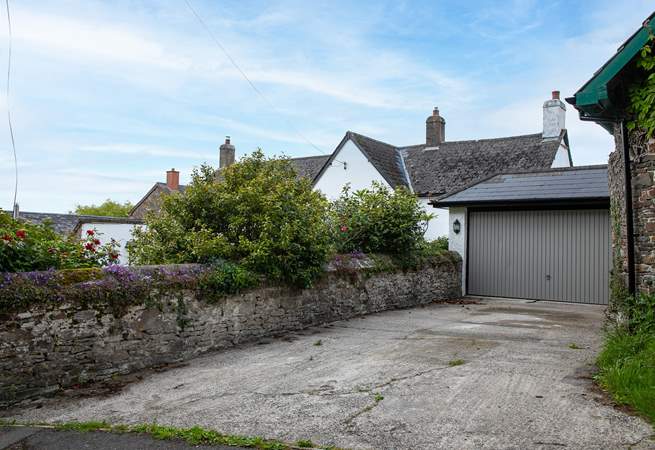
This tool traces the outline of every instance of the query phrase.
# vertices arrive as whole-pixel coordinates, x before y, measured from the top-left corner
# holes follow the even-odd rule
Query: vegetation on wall
[[[74,213],[80,215],[110,216],[115,217],[127,217],[132,209],[133,207],[132,203],[128,201],[121,203],[108,199],[107,199],[99,205],[92,204],[90,205],[76,205]]]
[[[116,249],[116,244],[112,242],[102,245],[95,231],[88,230],[83,239],[73,237],[65,238],[55,232],[49,224],[34,224],[14,219],[6,213],[0,212],[0,272],[16,272],[55,269],[64,269],[105,266],[111,264],[117,260],[119,255]]]
[[[628,112],[632,118],[626,123],[629,130],[642,129],[645,133],[647,138],[651,138],[655,130],[655,55],[653,52],[653,44],[655,41],[655,36],[651,34],[647,43],[642,49],[636,60],[635,65],[639,73],[637,80],[629,89],[628,93],[629,97]]]

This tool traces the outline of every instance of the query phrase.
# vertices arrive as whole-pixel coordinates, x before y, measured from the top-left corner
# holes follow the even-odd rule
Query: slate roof
[[[419,195],[444,195],[466,186],[471,183],[500,172],[519,171],[530,171],[550,168],[557,152],[564,134],[559,139],[543,140],[541,133],[493,139],[445,142],[436,147],[427,147],[423,145],[405,147],[400,149],[404,156],[405,165],[415,192]]]
[[[401,186],[408,186],[408,181],[406,177],[401,154],[395,146],[352,132],[348,132],[348,135],[351,139],[362,151],[385,179],[392,187]]]
[[[330,155],[321,155],[317,156],[295,158],[289,159],[297,172],[299,177],[304,177],[313,180],[317,176],[321,169],[330,158]]]
[[[34,224],[42,224],[46,222],[50,222],[54,231],[60,235],[67,236],[74,232],[77,228],[78,224],[83,223],[142,223],[142,220],[133,219],[126,217],[115,217],[71,214],[51,213],[27,212],[19,211],[19,219]],[[3,211],[11,215],[12,211]]]
[[[440,199],[436,202],[436,206],[442,206],[495,204],[530,203],[538,203],[546,201],[609,201],[607,165],[583,166],[571,168],[562,168],[530,172],[498,174],[488,178]]]

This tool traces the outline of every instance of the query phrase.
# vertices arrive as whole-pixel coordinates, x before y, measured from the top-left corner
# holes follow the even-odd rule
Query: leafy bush
[[[371,188],[351,192],[349,186],[345,188],[340,198],[335,201],[332,207],[331,226],[338,253],[349,253],[355,251],[361,251],[365,253],[381,253],[395,255],[407,255],[417,250],[424,242],[424,235],[428,222],[433,216],[423,211],[415,195],[405,188],[399,187],[394,190],[390,190],[381,184],[375,182]]]
[[[276,158],[268,159],[259,150],[239,162],[221,170],[219,176],[221,180],[217,183],[215,171],[210,166],[203,166],[192,173],[192,181],[183,194],[177,193],[165,196],[160,213],[147,215],[145,219],[147,228],[135,231],[133,244],[130,249],[130,259],[137,264],[155,264],[196,262],[209,263],[225,260],[235,262],[252,271],[266,275],[272,280],[284,281],[301,286],[308,286],[321,272],[330,251],[330,238],[325,220],[328,204],[324,197],[313,190],[308,179],[299,179],[288,160]]]
[[[80,215],[112,216],[115,217],[127,217],[133,206],[128,200],[122,204],[107,198],[102,204],[98,205],[93,204],[89,205],[76,205],[74,213]]]
[[[209,301],[219,296],[238,293],[249,288],[255,287],[259,281],[257,277],[250,271],[240,266],[230,263],[224,263],[217,266],[212,270],[205,272],[199,279],[198,288],[202,297]]]
[[[655,54],[653,53],[655,38],[651,33],[647,42],[641,50],[635,62],[635,66],[638,73],[635,81],[629,86],[628,95],[630,100],[627,111],[630,116],[627,126],[630,131],[638,128],[644,130],[647,138],[652,137],[655,130]]]
[[[0,211],[0,272],[13,272],[68,268],[97,267],[113,263],[118,257],[115,242],[101,245],[93,230],[89,230],[83,240],[72,238],[66,239],[59,235],[47,224],[34,224],[14,220],[7,214]]]

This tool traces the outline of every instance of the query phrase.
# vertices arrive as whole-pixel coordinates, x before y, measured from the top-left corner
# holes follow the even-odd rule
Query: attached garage
[[[464,292],[471,295],[559,301],[607,305],[609,296],[609,273],[611,266],[609,203],[606,166],[591,166],[526,173],[497,175],[440,200],[435,206],[449,208],[451,225],[449,246],[460,253],[464,259]]]

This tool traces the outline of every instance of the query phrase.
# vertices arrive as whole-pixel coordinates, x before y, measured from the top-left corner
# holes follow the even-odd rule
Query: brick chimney
[[[168,188],[174,191],[180,190],[179,189],[179,171],[176,171],[173,167],[172,169],[166,172],[166,183]]]
[[[543,103],[543,139],[553,139],[558,138],[561,132],[565,127],[566,106],[560,99],[560,91],[552,91],[552,98]]]
[[[230,143],[230,136],[226,136],[225,141],[226,142],[219,147],[219,168],[223,168],[229,166],[235,162],[235,146]]]
[[[426,123],[426,145],[432,147],[437,146],[441,143],[445,141],[445,119],[439,115],[439,111],[437,107],[435,107],[431,116],[427,118]]]

